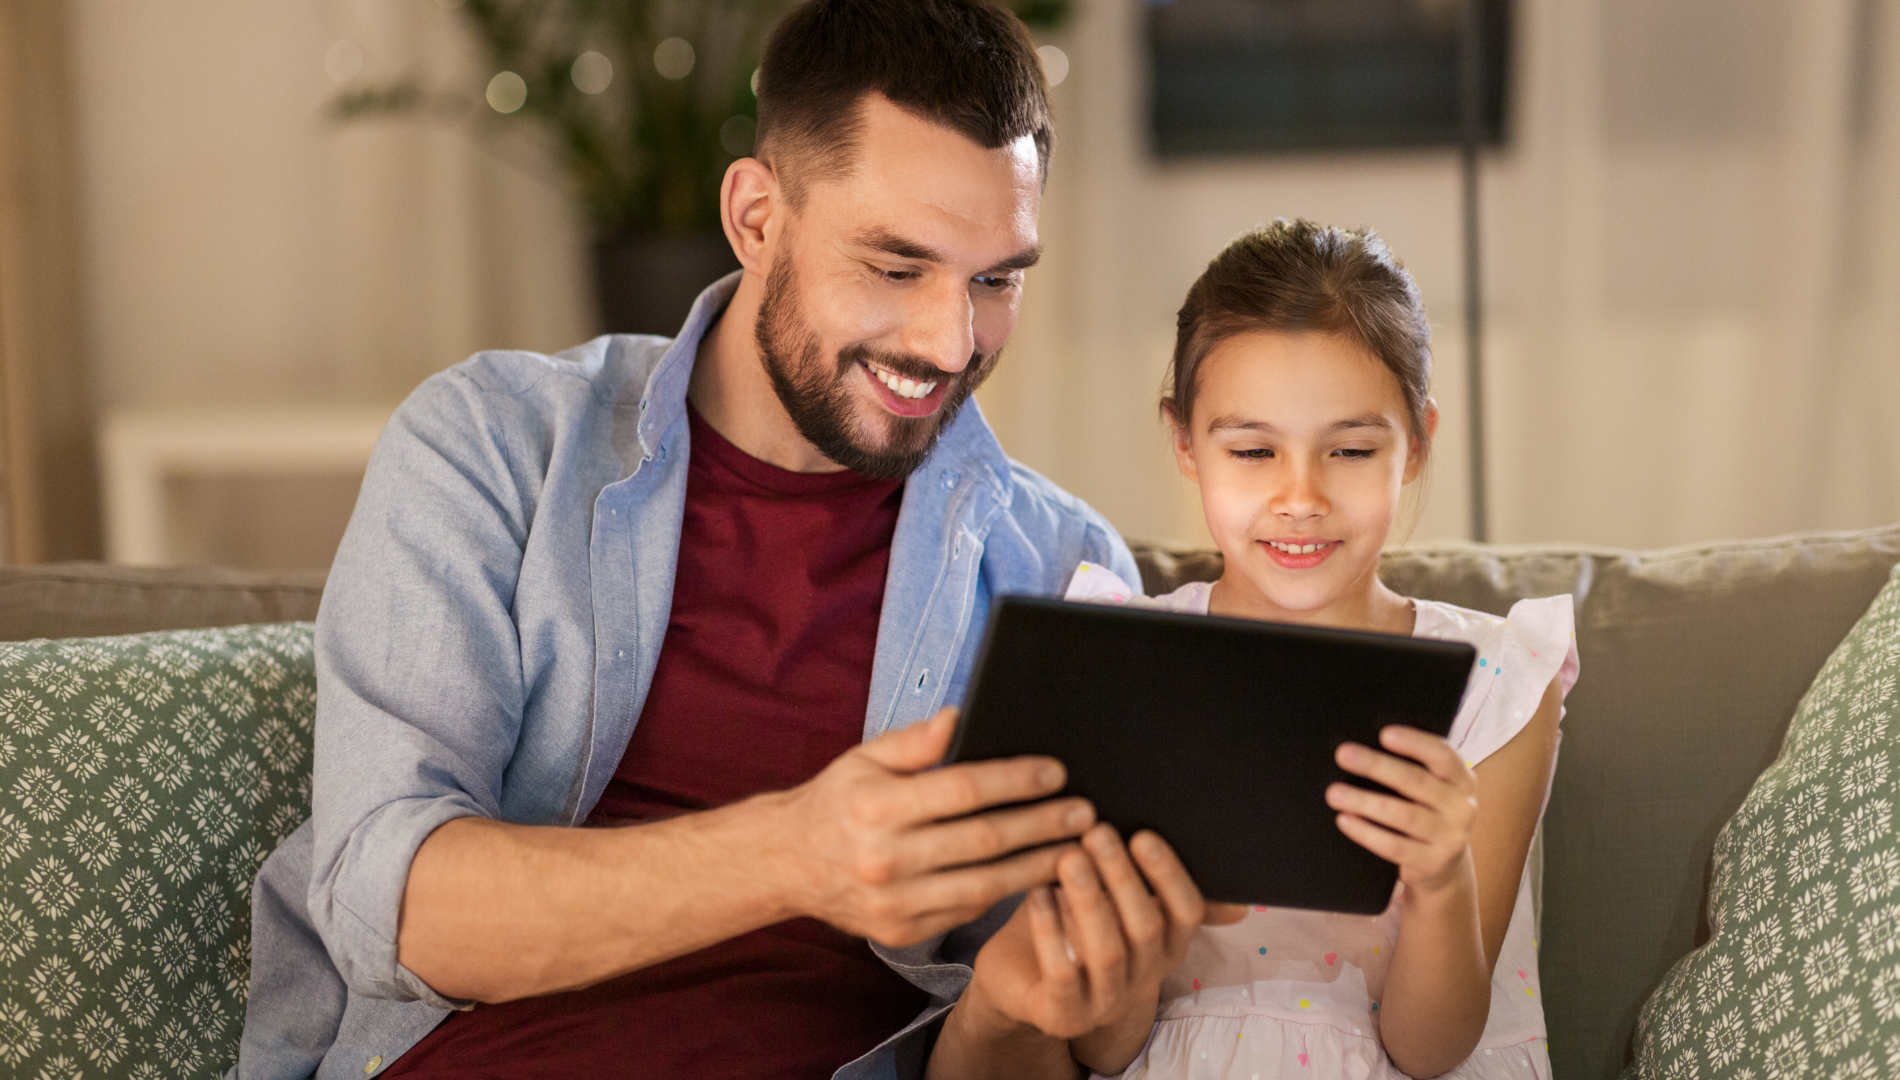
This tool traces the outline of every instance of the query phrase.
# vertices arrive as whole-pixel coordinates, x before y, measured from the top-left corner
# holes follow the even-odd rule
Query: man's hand
[[[1181,962],[1205,911],[1200,893],[1168,845],[1153,833],[1139,832],[1125,849],[1112,826],[1096,825],[1084,837],[1081,851],[1065,850],[1058,863],[1059,886],[1033,888],[1016,914],[978,953],[973,981],[948,1023],[931,1070],[932,1077],[984,1074],[990,1065],[983,1047],[1010,1048],[1003,1056],[1022,1061],[1031,1027],[1047,1039],[1071,1041],[1059,1062],[1047,1050],[1033,1055],[1047,1062],[1040,1075],[1072,1074],[1075,1061],[1105,1075],[1123,1070],[1139,1052],[1153,1024],[1161,980]]]
[[[790,909],[886,945],[906,945],[973,920],[1005,897],[1055,880],[1061,848],[1049,846],[1078,836],[1095,821],[1092,806],[1077,797],[1015,806],[1055,794],[1065,783],[1064,767],[1052,758],[1028,757],[934,768],[945,754],[956,727],[956,709],[947,707],[929,721],[879,737],[846,753],[805,784],[769,799],[781,800],[780,867]]]

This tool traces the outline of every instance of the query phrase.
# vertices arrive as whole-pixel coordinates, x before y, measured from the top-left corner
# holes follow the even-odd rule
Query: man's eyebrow
[[[858,246],[869,248],[902,258],[926,262],[944,262],[942,255],[932,248],[900,236],[882,227],[868,230],[857,235],[852,242]]]
[[[858,234],[852,242],[856,245],[914,261],[940,263],[947,261],[941,253],[926,245],[901,236],[880,226]],[[1005,273],[1028,268],[1039,263],[1043,248],[1037,242],[985,270],[984,274]]]
[[[1027,269],[1037,264],[1040,260],[1042,253],[1041,243],[1035,243],[993,266],[985,273],[1004,273]]]

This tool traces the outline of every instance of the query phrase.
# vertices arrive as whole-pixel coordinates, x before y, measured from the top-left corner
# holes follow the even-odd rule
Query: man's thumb
[[[863,752],[875,762],[895,772],[910,773],[922,771],[938,764],[946,753],[956,730],[958,710],[953,706],[946,706],[930,719],[880,736],[863,745]]]

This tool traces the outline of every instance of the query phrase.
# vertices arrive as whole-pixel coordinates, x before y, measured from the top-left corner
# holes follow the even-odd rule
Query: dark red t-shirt
[[[798,474],[761,462],[733,446],[689,409],[692,442],[678,570],[668,628],[649,695],[629,745],[589,823],[663,817],[798,785],[861,740],[890,548],[902,497],[902,481],[874,481],[853,473]],[[457,1077],[826,1077],[899,1029],[925,1007],[928,997],[877,960],[865,942],[814,920],[798,918],[587,989],[455,1013],[389,1069],[387,1077]]]

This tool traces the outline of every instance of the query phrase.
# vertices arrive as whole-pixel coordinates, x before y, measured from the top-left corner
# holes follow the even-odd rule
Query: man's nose
[[[915,296],[900,341],[906,351],[928,361],[947,374],[959,374],[969,363],[975,348],[973,320],[974,310],[967,288],[946,283],[943,287],[920,290]]]

